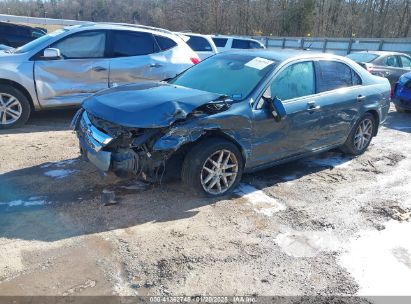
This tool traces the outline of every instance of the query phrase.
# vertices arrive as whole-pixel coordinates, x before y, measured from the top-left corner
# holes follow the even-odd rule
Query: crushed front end
[[[163,174],[165,169],[165,162],[170,156],[170,152],[158,152],[154,153],[150,152],[155,139],[164,134],[164,128],[143,129],[123,127],[94,116],[81,108],[73,118],[72,127],[76,132],[79,139],[81,153],[84,158],[92,163],[103,173],[110,171],[114,172],[117,176],[141,175],[146,178],[154,179]]]

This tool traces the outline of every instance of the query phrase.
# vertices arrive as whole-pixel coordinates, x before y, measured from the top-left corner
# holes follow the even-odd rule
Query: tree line
[[[190,31],[202,33],[235,34],[240,35],[293,36],[344,37],[411,37],[411,0],[46,0],[2,0],[0,4],[0,12],[4,14],[96,21],[135,23],[165,28],[177,31]]]

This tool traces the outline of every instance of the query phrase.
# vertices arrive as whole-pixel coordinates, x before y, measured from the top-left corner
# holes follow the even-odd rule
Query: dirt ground
[[[336,152],[330,152],[246,176],[234,195],[220,199],[200,199],[188,193],[179,182],[157,185],[152,185],[132,180],[127,181],[102,178],[91,164],[80,160],[77,139],[67,127],[74,111],[57,111],[37,113],[23,129],[0,131],[0,295],[260,295],[411,295],[411,223],[409,219],[411,207],[411,113],[400,114],[392,110],[387,121],[364,155],[353,159]],[[110,204],[103,192],[114,191],[116,204]]]

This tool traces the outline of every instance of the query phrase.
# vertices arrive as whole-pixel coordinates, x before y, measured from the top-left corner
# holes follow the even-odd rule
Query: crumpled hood
[[[183,119],[196,108],[220,97],[222,95],[193,89],[182,87],[160,82],[146,82],[142,83],[126,85],[117,87],[102,91],[85,100],[82,107],[88,112],[100,118],[126,127],[145,128],[151,128],[166,127],[170,125],[178,119]]]

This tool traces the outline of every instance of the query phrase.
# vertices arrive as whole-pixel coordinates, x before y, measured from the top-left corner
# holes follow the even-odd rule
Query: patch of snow
[[[245,199],[253,206],[255,211],[259,213],[263,214],[267,216],[272,216],[273,214],[286,209],[286,206],[279,202],[275,199],[269,196],[262,191],[250,185],[244,184],[243,183],[233,192],[237,195]]]
[[[66,177],[74,172],[75,172],[75,170],[65,169],[56,169],[58,170],[54,170],[46,171],[44,174],[47,176],[52,177],[57,179],[61,179]]]
[[[48,168],[52,166],[57,166],[55,167],[61,168],[74,163],[78,161],[77,159],[67,159],[69,160],[65,160],[53,163],[48,163],[40,166],[40,168]]]
[[[360,233],[347,244],[346,250],[339,258],[339,264],[348,270],[360,286],[358,295],[389,296],[411,296],[411,222],[400,222],[392,220],[385,224],[386,229],[379,231],[366,231]]]
[[[337,251],[341,246],[341,244],[332,231],[294,231],[292,232],[282,233],[277,236],[275,240],[276,244],[287,254],[291,256],[299,258],[302,257],[314,257],[321,252],[326,251]]]
[[[42,197],[30,197],[27,201],[21,200],[15,200],[8,202],[0,202],[0,206],[14,207],[25,206],[25,207],[32,206],[39,206],[48,204],[50,203],[44,200],[40,198]]]
[[[352,160],[351,158],[339,156],[340,155],[336,155],[336,156],[325,157],[319,158],[313,158],[306,160],[306,163],[320,166],[338,168],[345,168],[349,166],[351,164]]]

